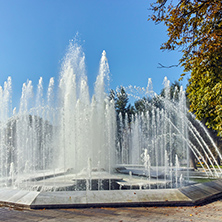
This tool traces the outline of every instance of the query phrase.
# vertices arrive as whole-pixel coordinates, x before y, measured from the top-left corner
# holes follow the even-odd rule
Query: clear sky
[[[156,25],[151,21],[147,21],[149,12],[148,8],[152,0],[6,0],[0,0],[0,85],[2,85],[9,75],[12,77],[13,89],[13,100],[18,100],[21,92],[22,84],[28,79],[32,80],[35,87],[37,85],[39,77],[43,77],[44,84],[47,85],[50,77],[55,77],[55,81],[58,81],[61,63],[69,44],[69,40],[73,39],[78,31],[86,57],[86,64],[90,90],[92,90],[99,68],[99,63],[103,49],[106,51],[111,73],[111,77],[110,88],[114,89],[120,85],[126,86],[131,85],[146,87],[148,78],[152,78],[154,89],[158,94],[163,87],[162,83],[165,76],[172,82],[179,79],[182,68],[164,69],[158,68],[158,63],[165,65],[172,65],[177,64],[180,57],[179,52],[162,52],[160,49],[160,44],[167,40],[166,28],[162,25]],[[184,80],[182,85],[186,86],[186,80]]]

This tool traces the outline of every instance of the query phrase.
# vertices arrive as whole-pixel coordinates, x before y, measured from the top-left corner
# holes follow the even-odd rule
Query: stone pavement
[[[5,207],[0,207],[0,221],[17,222],[21,221],[26,222],[42,221],[43,222],[49,221],[50,222],[62,222],[69,221],[98,222],[109,221],[122,222],[126,222],[163,221],[194,221],[209,222],[213,221],[217,222],[222,221],[222,199],[220,199],[202,206],[188,207],[132,207],[110,208],[92,208],[70,209],[59,209],[27,210],[17,209]]]

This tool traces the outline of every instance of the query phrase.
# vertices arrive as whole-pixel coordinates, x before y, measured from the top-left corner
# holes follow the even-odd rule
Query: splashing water
[[[205,166],[203,166],[208,176],[221,177],[221,170],[213,169],[207,163],[218,165],[208,145],[195,127],[193,115],[187,113],[185,92],[181,89],[175,89],[173,97],[171,99],[170,83],[165,77],[164,82],[165,97],[159,96],[153,91],[152,80],[148,78],[148,84],[146,88],[132,87],[125,88],[129,95],[137,99],[145,97],[145,111],[134,114],[128,122],[128,114],[116,116],[114,100],[109,100],[106,90],[109,83],[109,66],[105,51],[102,52],[99,71],[95,84],[94,95],[90,97],[85,65],[85,56],[80,45],[74,42],[70,42],[69,49],[63,61],[59,83],[58,97],[54,92],[54,78],[50,79],[46,95],[44,95],[42,76],[39,80],[36,97],[33,92],[32,82],[29,80],[23,85],[19,111],[11,110],[11,77],[0,88],[0,186],[31,187],[35,189],[55,190],[58,177],[66,184],[68,175],[70,175],[71,188],[67,185],[71,190],[88,189],[113,189],[119,183],[118,189],[125,186],[133,187],[138,185],[140,189],[151,188],[172,188],[184,184],[184,179],[189,179],[189,167],[190,151],[194,153],[195,157],[199,160],[205,156],[209,160],[204,160]],[[220,153],[212,139],[202,125],[197,122],[206,135],[220,157]],[[130,185],[126,181],[120,182],[119,173],[125,173],[129,177]],[[134,175],[147,178],[145,180],[141,179],[137,184]],[[190,134],[195,139],[195,143],[190,140]],[[46,186],[49,182],[54,185],[50,188]],[[47,179],[53,177],[53,182]],[[86,180],[86,185],[81,181]],[[104,180],[108,185],[103,185]]]

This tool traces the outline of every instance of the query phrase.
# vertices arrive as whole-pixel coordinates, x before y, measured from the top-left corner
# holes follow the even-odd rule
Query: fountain
[[[138,204],[190,204],[194,202],[190,196],[189,187],[194,186],[191,179],[195,173],[190,165],[190,151],[203,166],[205,177],[221,178],[222,172],[209,146],[209,142],[221,158],[220,152],[204,127],[194,116],[187,111],[185,93],[182,87],[175,90],[172,96],[169,80],[164,79],[164,96],[159,96],[154,93],[151,79],[149,79],[147,88],[129,87],[124,89],[135,98],[143,99],[144,110],[131,116],[122,113],[116,114],[114,101],[108,97],[106,90],[109,80],[109,66],[105,51],[102,52],[99,73],[95,82],[94,95],[90,98],[85,67],[85,56],[80,45],[74,42],[70,42],[69,49],[63,61],[58,88],[58,97],[54,91],[54,78],[50,79],[46,96],[43,92],[43,78],[39,79],[36,96],[34,98],[32,82],[28,81],[23,84],[19,110],[11,110],[11,80],[10,76],[0,91],[0,203],[15,204],[32,208],[56,207],[91,206],[104,206]],[[210,196],[214,196],[222,191],[218,188],[217,192],[213,191]],[[199,131],[199,127],[205,135],[206,142]],[[200,192],[202,200],[206,192]],[[138,97],[138,92],[142,93],[142,97]],[[222,183],[218,179],[216,183]]]

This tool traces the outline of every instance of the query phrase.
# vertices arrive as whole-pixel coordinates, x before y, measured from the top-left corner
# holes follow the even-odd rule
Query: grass
[[[199,168],[201,168],[203,167],[199,164],[195,165]],[[215,168],[219,168],[218,167],[217,165],[214,165]],[[212,168],[214,167],[211,165],[208,166],[211,168]],[[207,168],[206,165],[203,164],[204,167]],[[220,169],[221,168],[222,170],[222,166],[219,166]]]
[[[189,179],[194,182],[199,183],[209,182],[215,180],[214,178],[191,178],[193,179]]]

